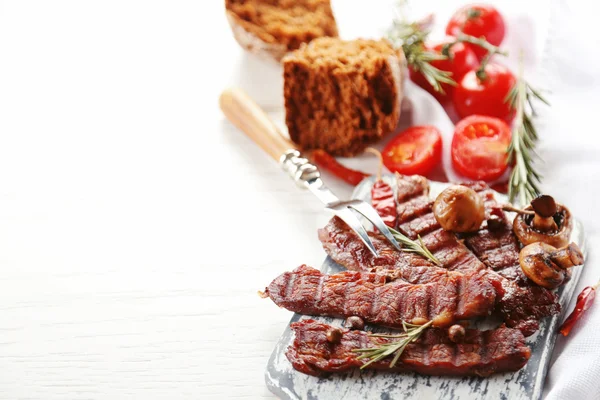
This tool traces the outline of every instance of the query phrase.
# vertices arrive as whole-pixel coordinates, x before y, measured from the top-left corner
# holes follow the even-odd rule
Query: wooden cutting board
[[[284,354],[293,339],[293,333],[288,326],[282,335],[271,356],[265,373],[266,383],[270,391],[282,399],[407,399],[413,400],[426,399],[438,399],[469,400],[490,398],[506,400],[537,399],[541,398],[545,376],[548,368],[556,338],[560,314],[541,321],[540,330],[526,340],[531,349],[531,358],[525,367],[514,373],[497,374],[487,378],[471,377],[460,378],[454,377],[435,377],[423,376],[413,373],[404,374],[357,370],[345,373],[333,374],[327,378],[319,378],[306,375],[294,370]],[[578,281],[583,267],[575,267],[571,279],[559,289],[560,302],[564,313]],[[368,178],[357,186],[353,194],[354,198],[370,201],[370,190],[375,178]],[[575,220],[571,239],[586,253],[585,241],[582,225]],[[329,274],[343,271],[342,267],[335,263],[328,257],[320,270]],[[434,199],[448,184],[435,182],[431,182],[431,195]],[[316,320],[341,327],[343,320],[335,318],[321,317],[310,317]],[[492,321],[484,321],[476,327],[490,329]],[[309,317],[295,313],[290,323]],[[506,196],[497,193],[496,197],[499,202],[507,202]],[[394,176],[388,175],[383,178],[392,184]]]

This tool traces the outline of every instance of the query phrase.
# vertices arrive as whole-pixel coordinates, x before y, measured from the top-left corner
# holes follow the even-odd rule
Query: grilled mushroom
[[[455,185],[449,187],[442,192],[436,199],[433,206],[433,212],[436,219],[444,230],[456,232],[470,232],[477,231],[480,227],[485,217],[485,212],[482,198],[473,190],[464,186]]]
[[[540,242],[536,242],[528,245],[522,249],[519,255],[520,265],[525,275],[534,282],[539,285],[549,289],[555,288],[562,284],[567,276],[567,269],[575,266],[583,264],[583,254],[577,245],[573,243],[558,249],[546,243]]]
[[[513,222],[513,231],[523,245],[527,245],[538,242],[543,242],[555,247],[562,247],[568,245],[572,226],[570,212],[565,206],[556,203],[552,197],[547,195],[541,195],[532,201],[530,206],[518,213]]]

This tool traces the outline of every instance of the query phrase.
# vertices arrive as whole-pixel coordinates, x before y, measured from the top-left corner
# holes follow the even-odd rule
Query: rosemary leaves
[[[430,321],[422,325],[415,325],[403,321],[402,323],[404,332],[398,335],[376,334],[369,334],[369,337],[376,338],[381,338],[400,339],[397,341],[393,341],[381,343],[374,347],[357,349],[352,350],[353,352],[362,354],[356,359],[369,359],[369,361],[362,365],[361,370],[372,364],[394,354],[394,357],[388,366],[393,369],[407,345],[417,340],[425,329],[426,329],[431,325],[433,321]]]
[[[532,103],[536,99],[548,105],[548,101],[542,97],[540,93],[532,88],[523,78],[523,69],[522,65],[516,84],[509,93],[506,100],[515,111],[511,143],[508,150],[508,164],[515,164],[509,180],[509,199],[512,203],[518,196],[519,202],[522,206],[527,204],[541,192],[538,186],[541,180],[541,176],[535,168],[534,163],[536,155],[535,148],[538,137],[537,131],[531,118],[536,114]],[[530,109],[531,115],[526,110],[528,105]]]
[[[439,260],[437,259],[425,245],[420,236],[418,236],[418,241],[413,240],[392,228],[389,229],[391,233],[401,246],[404,251],[411,252],[418,254],[428,259],[436,265],[440,266],[441,264]]]
[[[405,55],[408,64],[417,72],[421,72],[427,81],[437,92],[444,93],[441,83],[445,83],[454,86],[457,84],[451,77],[451,73],[438,69],[430,63],[436,60],[443,60],[448,58],[447,56],[430,51],[425,48],[425,41],[429,33],[418,22],[408,23],[395,18],[392,27],[388,33],[388,39],[397,47],[401,47]]]
[[[443,46],[441,54],[449,57],[451,47],[458,43],[469,43],[477,46],[486,51],[486,54],[481,61],[476,73],[477,77],[482,80],[487,79],[485,68],[493,56],[497,54],[504,56],[508,56],[508,52],[498,47],[493,45],[484,39],[461,33],[455,38],[455,40]]]

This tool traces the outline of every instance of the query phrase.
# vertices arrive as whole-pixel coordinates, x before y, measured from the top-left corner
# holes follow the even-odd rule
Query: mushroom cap
[[[527,245],[538,242],[543,242],[555,247],[564,247],[569,243],[572,226],[571,216],[568,208],[560,204],[557,204],[558,212],[563,212],[563,218],[560,224],[557,231],[547,233],[536,230],[526,220],[529,216],[518,214],[513,221],[513,231],[523,245]],[[524,210],[532,210],[532,206],[528,206]]]
[[[546,195],[540,195],[531,201],[531,205],[535,212],[537,214],[545,218],[552,217],[558,210],[557,205],[553,197]]]
[[[540,242],[536,242],[526,246],[519,252],[519,260],[521,268],[526,276],[538,285],[550,289],[554,289],[562,284],[566,276],[565,270],[553,263],[548,254],[556,251],[556,248],[546,243]]]
[[[444,230],[455,232],[473,232],[479,229],[485,217],[485,211],[483,201],[480,195],[476,193],[473,189],[459,185],[454,185],[447,188],[439,194],[434,203],[433,208],[434,217]]]

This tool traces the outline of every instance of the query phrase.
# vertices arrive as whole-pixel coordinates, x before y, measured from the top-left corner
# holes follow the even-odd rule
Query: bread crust
[[[288,51],[286,45],[274,41],[275,39],[271,42],[267,42],[259,37],[256,26],[239,18],[236,14],[231,11],[227,10],[226,15],[234,37],[241,47],[250,52],[264,59],[271,59],[279,62],[285,55]]]
[[[263,58],[273,59],[279,62],[287,53],[316,38],[327,36],[338,36],[338,31],[329,0],[279,0],[274,2],[267,0],[226,0],[225,3],[227,19],[235,39],[244,49]]]
[[[284,92],[286,112],[286,122],[291,140],[305,150],[321,148],[336,156],[352,156],[360,153],[369,145],[395,130],[400,116],[403,94],[404,56],[401,50],[393,48],[389,42],[357,39],[353,42],[330,38],[319,38],[284,57]]]

